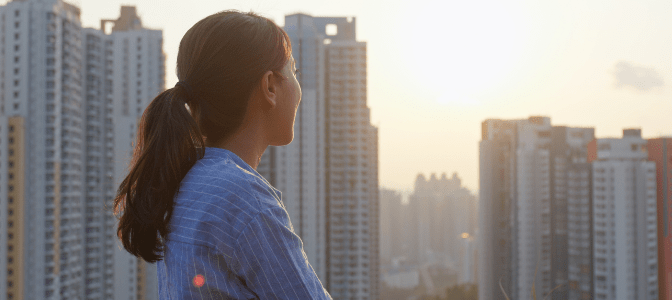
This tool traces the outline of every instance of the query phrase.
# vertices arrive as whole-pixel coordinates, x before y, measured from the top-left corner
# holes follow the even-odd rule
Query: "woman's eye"
[[[295,76],[296,75],[300,74],[300,70],[298,69],[297,68],[294,72]]]

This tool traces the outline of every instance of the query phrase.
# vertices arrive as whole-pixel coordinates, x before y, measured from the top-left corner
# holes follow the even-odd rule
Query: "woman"
[[[164,91],[151,102],[143,115],[130,171],[119,188],[115,200],[115,212],[119,218],[118,235],[127,251],[149,262],[157,262],[160,299],[331,299],[306,259],[301,240],[294,232],[278,191],[255,171],[261,157],[268,145],[280,146],[289,144],[293,139],[293,126],[301,95],[289,38],[285,32],[270,20],[252,13],[224,11],[205,18],[194,25],[181,40],[177,62],[177,75],[180,80],[175,87]]]

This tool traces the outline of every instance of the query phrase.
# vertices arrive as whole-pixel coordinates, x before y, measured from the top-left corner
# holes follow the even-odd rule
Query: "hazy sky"
[[[467,187],[478,191],[478,143],[480,139],[480,123],[487,118],[526,118],[531,115],[550,116],[553,124],[596,128],[597,137],[619,137],[624,127],[640,127],[646,138],[672,134],[672,1],[635,0],[491,1],[431,1],[295,0],[291,1],[263,0],[228,1],[224,0],[163,1],[135,0],[81,0],[71,2],[81,6],[83,25],[98,28],[100,18],[117,18],[121,4],[136,5],[145,26],[163,30],[167,57],[167,87],[173,86],[177,80],[174,72],[178,46],[182,36],[195,22],[212,13],[226,9],[252,10],[275,20],[283,26],[285,14],[301,12],[317,16],[353,16],[357,18],[357,39],[368,42],[368,103],[372,110],[372,122],[379,127],[380,184],[384,187],[410,190],[418,173],[458,173]]]

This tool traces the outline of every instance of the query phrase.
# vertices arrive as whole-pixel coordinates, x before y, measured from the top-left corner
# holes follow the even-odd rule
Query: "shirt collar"
[[[214,147],[206,147],[205,150],[204,158],[209,159],[217,158],[222,159],[229,159],[233,161],[237,165],[263,181],[277,193],[277,195],[281,195],[281,192],[272,185],[261,175],[241,158],[237,155],[231,151],[226,149]]]

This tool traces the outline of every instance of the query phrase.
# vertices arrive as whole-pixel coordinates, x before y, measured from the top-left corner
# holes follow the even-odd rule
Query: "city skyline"
[[[515,36],[514,44],[503,45],[495,58],[512,60],[498,63],[487,57],[462,77],[434,70],[426,63],[432,55],[408,56],[413,64],[399,63],[401,74],[381,62],[392,57],[373,51],[386,42],[372,34],[360,36],[358,28],[373,26],[358,13],[284,13],[277,19],[278,6],[262,11],[269,1],[252,4],[224,3],[274,18],[290,35],[304,97],[296,118],[294,142],[286,147],[268,147],[257,169],[281,194],[296,234],[302,238],[305,253],[325,287],[335,297],[376,298],[384,275],[379,274],[382,252],[394,272],[402,271],[399,261],[421,264],[413,280],[426,281],[437,273],[453,276],[465,284],[478,277],[480,297],[500,299],[500,288],[513,298],[543,297],[553,292],[549,299],[578,299],[590,296],[651,299],[657,295],[652,284],[672,280],[672,273],[654,268],[653,256],[670,261],[654,243],[658,239],[669,245],[668,173],[667,164],[671,143],[672,79],[672,58],[662,58],[656,49],[647,63],[634,47],[608,52],[596,61],[588,61],[606,44],[595,42],[589,56],[580,56],[575,44],[588,38],[582,33],[569,38],[567,47],[524,58],[526,35]],[[0,201],[0,219],[8,217],[7,238],[0,237],[0,256],[13,257],[0,265],[4,269],[15,259],[30,267],[4,275],[18,285],[7,284],[11,293],[58,295],[56,285],[66,290],[66,296],[106,297],[114,290],[125,290],[115,297],[142,299],[156,290],[140,287],[154,284],[154,268],[120,249],[112,249],[114,217],[101,213],[124,174],[140,117],[151,98],[174,84],[175,35],[163,29],[181,24],[147,24],[144,18],[151,10],[149,2],[137,0],[137,8],[113,2],[116,12],[98,16],[92,26],[82,4],[91,1],[19,0],[3,7],[2,106],[0,110],[0,172],[0,189],[8,188]],[[383,222],[379,200],[385,196],[409,210],[413,221],[404,221],[411,246],[403,259],[379,233],[379,224],[388,223],[387,233],[396,230],[389,217]],[[412,49],[439,56],[437,49],[426,49],[436,34],[409,29],[432,22],[412,18],[417,10],[409,9],[408,27],[409,44],[389,52],[413,54]],[[597,20],[609,23],[614,12],[627,6],[635,12],[642,8],[625,0],[603,15],[589,7],[581,16],[603,16]],[[520,29],[528,19],[488,31],[479,26],[470,33],[446,30],[458,36]],[[481,12],[466,4],[460,8],[480,18],[494,8],[504,9],[508,17],[528,15],[493,4]],[[473,62],[492,45],[476,40],[477,51],[453,50]],[[42,278],[44,272],[45,286],[30,290],[24,278]],[[568,52],[583,58],[585,64],[560,63]],[[517,4],[512,7],[528,12],[554,6]],[[456,16],[445,23],[458,28],[473,21]],[[530,65],[544,57],[551,59],[540,70],[531,71]],[[475,71],[488,65],[494,68],[479,81]],[[433,264],[461,270],[453,274],[428,267]],[[672,6],[650,1],[665,12],[672,12]],[[45,19],[35,23],[29,16],[46,12]],[[458,257],[467,257],[474,262],[460,265]],[[595,75],[600,66],[608,69],[603,77]],[[55,17],[64,19],[62,25],[51,25]],[[448,205],[446,199],[470,200]],[[552,34],[562,40],[564,30]],[[444,290],[425,287],[432,294]],[[633,276],[640,280],[628,287]],[[447,61],[435,63],[439,70]],[[45,65],[30,63],[45,59]],[[530,73],[546,76],[532,79]],[[18,51],[34,47],[40,51]]]
[[[330,2],[322,1],[200,1],[198,7],[182,1],[104,1],[80,0],[84,25],[97,27],[100,19],[113,18],[119,4],[136,4],[146,26],[164,30],[167,59],[167,87],[177,82],[174,72],[177,47],[184,32],[199,19],[217,11],[231,8],[254,12],[270,17],[283,27],[284,15],[301,12],[317,16],[356,16],[358,21],[357,37],[368,43],[368,97],[372,113],[372,124],[380,128],[380,186],[410,192],[417,173],[457,172],[462,176],[465,186],[474,192],[478,190],[478,147],[480,121],[490,118],[516,119],[534,115],[550,116],[556,124],[597,128],[596,137],[618,137],[622,128],[641,128],[644,139],[672,134],[672,127],[664,112],[672,111],[670,83],[672,79],[672,39],[672,29],[666,17],[672,13],[672,4],[665,1],[640,1],[628,0],[613,2],[554,1],[534,4],[511,0],[506,6],[490,0],[453,4],[434,1],[392,2],[384,7],[361,1]],[[637,86],[637,78],[647,81],[640,90]],[[460,94],[473,100],[459,100]]]

